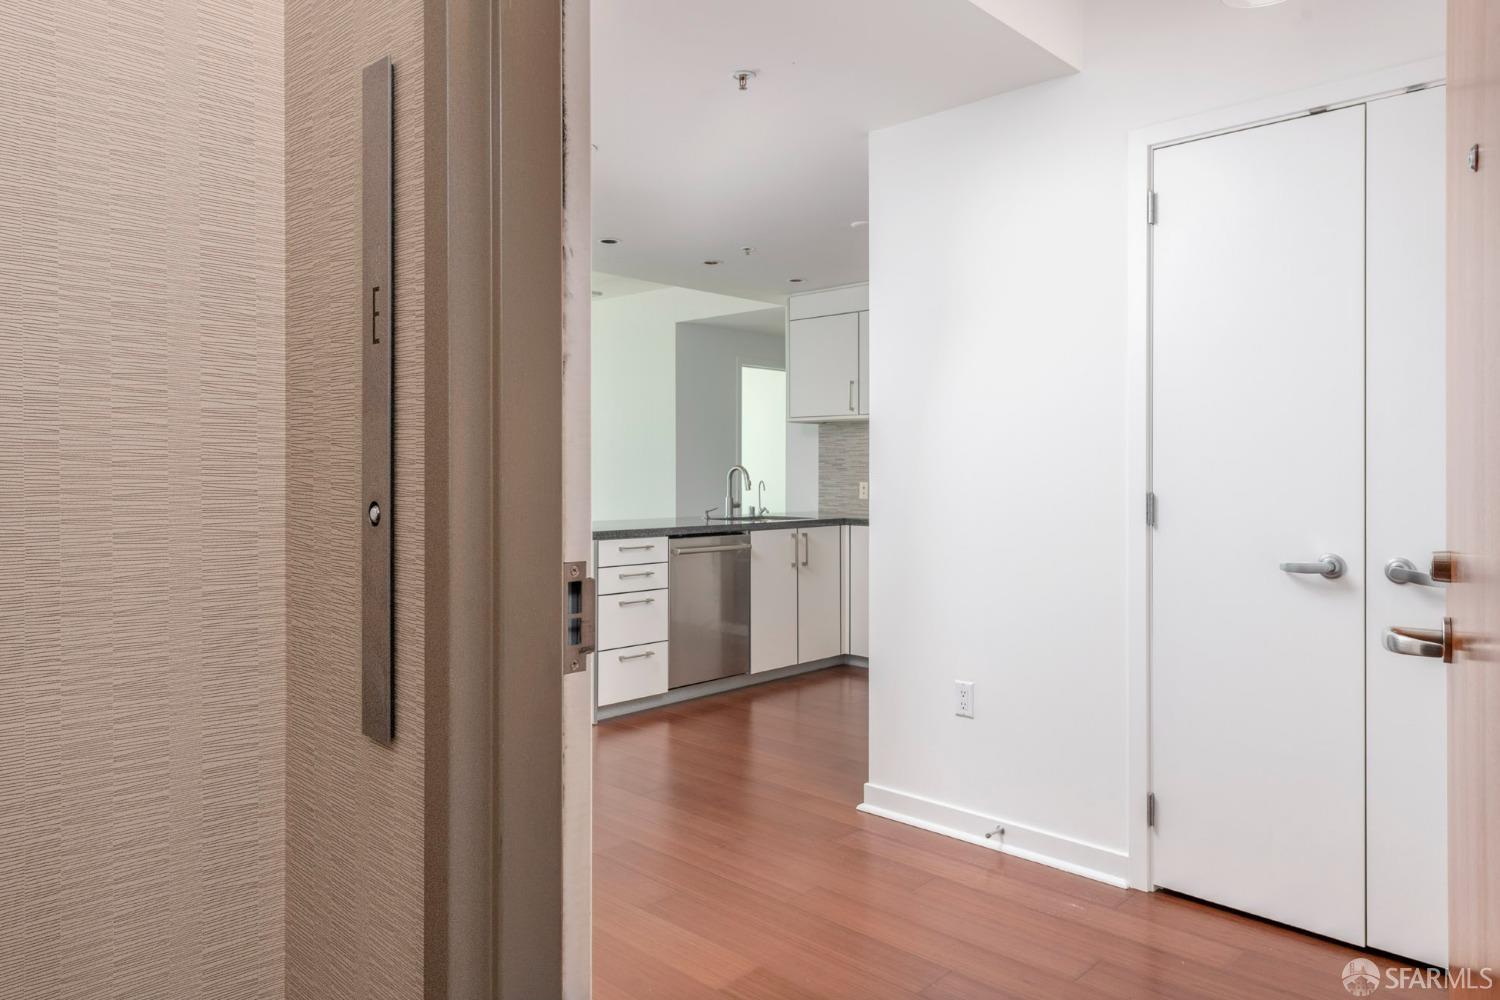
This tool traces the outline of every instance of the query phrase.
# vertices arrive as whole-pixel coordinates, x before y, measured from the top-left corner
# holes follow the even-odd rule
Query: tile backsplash
[[[823,512],[868,516],[868,500],[859,498],[859,484],[869,480],[869,421],[825,423],[819,424],[819,509]]]

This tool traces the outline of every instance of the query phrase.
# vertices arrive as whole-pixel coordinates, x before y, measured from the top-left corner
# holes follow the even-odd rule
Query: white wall
[[[677,468],[675,509],[680,516],[698,515],[710,507],[722,505],[727,470],[739,460],[740,364],[784,369],[785,336],[757,330],[740,330],[718,325],[682,323],[677,326]],[[755,478],[785,484],[786,468],[749,470]],[[745,496],[753,503],[754,489]]]
[[[670,517],[676,510],[676,325],[681,322],[767,308],[767,303],[674,287],[593,301],[591,326],[592,396],[592,514],[594,521]]]
[[[1125,492],[1126,217],[1127,134],[1134,128],[1441,54],[1444,28],[1442,0],[1299,0],[1264,10],[1233,11],[1214,0],[1088,0],[1084,6],[1084,70],[1077,74],[871,135],[871,310],[882,318],[873,331],[871,379],[881,409],[871,435],[871,478],[887,485],[872,498],[871,640],[870,803],[976,833],[1005,819],[1009,841],[1095,869],[1124,871],[1128,847],[1125,572],[1128,499]],[[952,715],[952,681],[975,680],[975,720]]]

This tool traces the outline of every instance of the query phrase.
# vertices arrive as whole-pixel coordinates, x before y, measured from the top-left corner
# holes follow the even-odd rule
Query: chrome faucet
[[[739,515],[735,514],[742,506],[741,501],[734,498],[734,478],[736,472],[741,473],[742,483],[741,497],[752,487],[752,479],[745,466],[736,464],[729,469],[726,476],[726,490],[723,505],[723,516],[728,519],[732,519]]]

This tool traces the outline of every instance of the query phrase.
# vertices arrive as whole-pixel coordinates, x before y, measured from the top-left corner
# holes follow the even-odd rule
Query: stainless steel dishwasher
[[[749,672],[750,639],[750,540],[748,532],[675,538],[669,540],[669,655],[668,688],[676,688]]]

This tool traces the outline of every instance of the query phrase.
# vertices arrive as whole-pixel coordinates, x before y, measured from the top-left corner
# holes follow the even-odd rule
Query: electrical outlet
[[[869,485],[867,481],[861,481],[858,485],[858,497],[862,500],[869,500]]]
[[[955,716],[970,718],[974,718],[974,681],[955,681]]]

